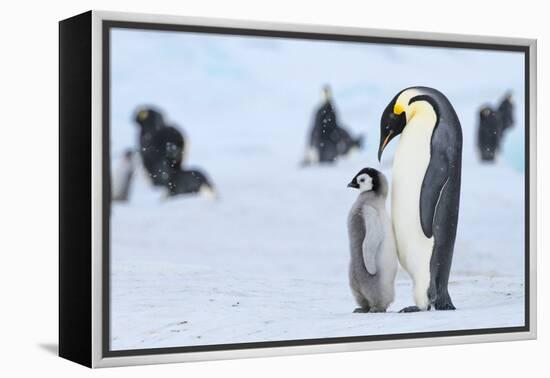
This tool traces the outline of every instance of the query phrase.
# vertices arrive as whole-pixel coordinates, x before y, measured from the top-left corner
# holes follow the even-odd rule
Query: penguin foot
[[[416,306],[409,306],[400,310],[399,313],[406,313],[419,312],[422,310]]]
[[[371,308],[369,311],[369,313],[385,313],[386,311],[386,309],[375,308]]]
[[[367,308],[359,308],[361,307],[354,309],[353,313],[367,313],[371,310]]]
[[[447,291],[445,293],[438,295],[438,296],[434,304],[435,309],[438,310],[454,310],[456,309],[452,302],[452,301]]]
[[[456,307],[450,301],[448,302],[438,303],[436,300],[435,306],[434,306],[436,310],[441,310],[445,311],[446,310],[456,310]]]

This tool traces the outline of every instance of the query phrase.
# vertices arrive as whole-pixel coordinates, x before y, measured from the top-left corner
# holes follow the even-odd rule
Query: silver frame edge
[[[524,340],[536,339],[537,333],[537,278],[536,274],[537,228],[537,155],[536,139],[537,89],[536,85],[537,71],[537,39],[438,33],[397,30],[386,30],[365,28],[249,21],[229,19],[177,16],[104,11],[92,11],[92,231],[92,368],[168,363],[280,356],[418,347]],[[251,29],[348,35],[440,41],[515,45],[529,47],[530,64],[529,68],[530,98],[529,110],[530,128],[530,160],[530,204],[529,266],[530,276],[530,331],[479,335],[451,336],[409,339],[359,342],[297,346],[277,347],[200,352],[193,352],[117,357],[102,357],[102,264],[102,138],[102,24],[103,20],[156,23],[178,24]]]
[[[103,208],[102,203],[103,198],[102,145],[102,53],[102,17],[98,12],[92,11],[92,93],[92,175],[92,255],[91,259],[92,273],[92,304],[92,338],[91,355],[92,367],[100,367],[103,359],[102,350],[102,273],[103,256],[102,213]]]

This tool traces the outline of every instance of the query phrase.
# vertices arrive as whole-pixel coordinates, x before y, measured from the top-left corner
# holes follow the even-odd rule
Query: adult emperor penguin
[[[305,165],[312,163],[334,163],[338,155],[338,148],[337,146],[339,138],[337,116],[336,112],[332,103],[332,93],[329,86],[324,86],[322,93],[323,100],[322,104],[316,111],[304,162]]]
[[[135,120],[140,128],[139,144],[142,161],[144,166],[148,173],[153,185],[162,186],[166,186],[169,178],[180,166],[183,160],[185,149],[185,138],[178,128],[166,124],[161,113],[153,108],[143,108],[137,112]]]
[[[503,131],[514,126],[515,119],[514,118],[514,107],[513,96],[511,92],[507,92],[498,107],[498,111],[502,119],[502,125]]]
[[[481,160],[489,162],[494,161],[500,146],[502,129],[503,123],[499,112],[496,112],[488,106],[484,106],[479,112],[478,133],[477,144]]]
[[[351,291],[359,307],[353,312],[385,312],[387,308],[394,300],[394,285],[397,269],[397,259],[395,247],[395,241],[391,223],[386,211],[385,205],[388,189],[387,178],[380,172],[371,168],[363,168],[347,186],[360,190],[360,194],[350,210],[348,218],[348,229],[351,257],[349,269],[349,276]]]
[[[432,88],[424,87],[411,87],[399,92],[388,105],[381,118],[381,132],[378,156],[379,161],[386,145],[399,134],[402,134],[394,156],[392,179],[392,219],[400,263],[413,279],[415,306],[406,307],[401,312],[410,312],[430,309],[432,303],[437,310],[451,310],[455,309],[448,291],[448,285],[458,221],[461,179],[462,131],[458,117],[449,100],[440,92]]]

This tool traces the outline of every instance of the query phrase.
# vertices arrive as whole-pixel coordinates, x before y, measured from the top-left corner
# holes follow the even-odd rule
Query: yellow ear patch
[[[399,115],[405,111],[404,107],[399,103],[396,103],[394,106],[393,112],[398,115]]]
[[[138,116],[139,120],[143,121],[144,120],[148,117],[148,111],[144,110],[138,113]]]

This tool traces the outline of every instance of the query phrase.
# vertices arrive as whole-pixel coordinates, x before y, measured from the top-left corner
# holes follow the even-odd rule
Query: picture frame
[[[60,184],[59,277],[59,356],[89,367],[108,367],[133,365],[335,352],[532,339],[536,338],[536,215],[537,211],[536,176],[536,109],[537,63],[536,40],[528,39],[432,33],[329,26],[284,24],[248,21],[97,11],[88,12],[59,22],[59,152]],[[111,344],[110,324],[112,299],[110,289],[111,249],[111,158],[112,72],[110,67],[113,51],[111,31],[117,29],[233,36],[280,38],[292,40],[345,42],[416,47],[449,48],[492,52],[511,51],[522,54],[524,61],[524,168],[525,211],[524,226],[524,323],[520,326],[370,335],[259,341],[201,345],[185,345],[113,350]]]

